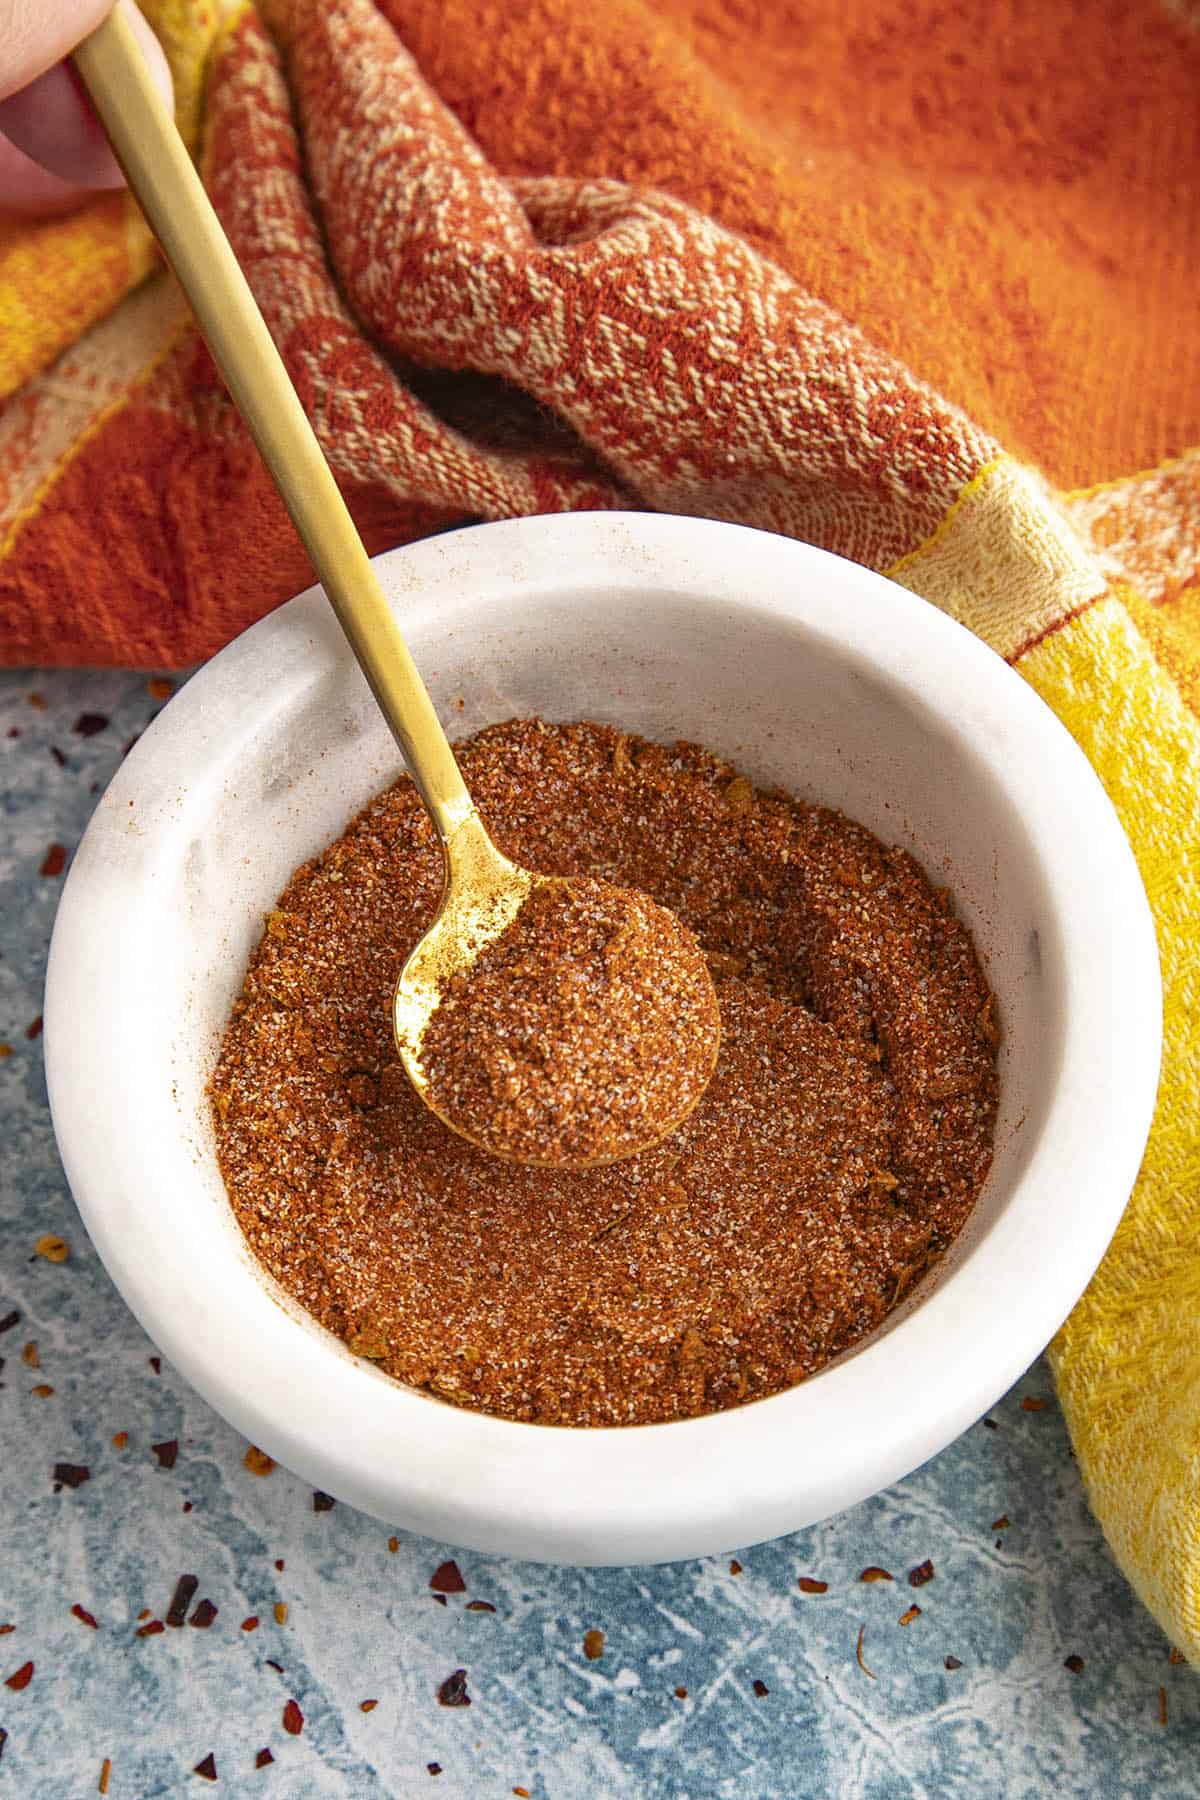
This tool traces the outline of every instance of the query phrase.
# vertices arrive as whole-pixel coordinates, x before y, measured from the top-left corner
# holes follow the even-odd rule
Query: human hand
[[[123,180],[104,133],[69,64],[62,60],[109,12],[112,0],[0,0],[0,212],[31,214],[60,213],[79,203],[89,191],[120,186]],[[169,104],[172,96],[171,76],[158,40],[129,0],[120,0],[130,15],[152,70]]]

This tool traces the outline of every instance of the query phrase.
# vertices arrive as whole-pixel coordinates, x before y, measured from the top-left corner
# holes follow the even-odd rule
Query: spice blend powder
[[[337,842],[294,874],[267,922],[228,1028],[211,1088],[219,1154],[229,1198],[247,1242],[265,1267],[316,1319],[392,1376],[458,1404],[517,1419],[583,1426],[660,1422],[733,1406],[799,1382],[874,1328],[962,1228],[990,1165],[997,1092],[994,1006],[967,931],[912,859],[838,813],[753,788],[726,763],[690,743],[661,747],[598,725],[518,721],[489,728],[458,748],[465,778],[500,849],[544,874],[588,875],[642,890],[677,913],[705,950],[720,1000],[722,1039],[716,1074],[696,1111],[655,1149],[605,1168],[572,1174],[499,1163],[452,1134],[411,1090],[391,1042],[391,996],[401,966],[440,902],[443,866],[432,828],[407,777],[369,804]]]

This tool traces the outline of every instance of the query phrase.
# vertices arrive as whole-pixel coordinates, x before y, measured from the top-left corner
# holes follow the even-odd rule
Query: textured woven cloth
[[[1200,1663],[1200,324],[1193,285],[1200,256],[1200,11],[1195,0],[971,0],[962,8],[894,0],[609,0],[595,8],[564,0],[273,0],[220,17],[210,0],[163,0],[149,12],[173,61],[180,123],[370,545],[377,549],[463,520],[569,508],[643,507],[727,518],[809,539],[882,570],[962,620],[1013,663],[1059,714],[1092,760],[1129,833],[1156,913],[1165,985],[1165,1065],[1156,1121],[1140,1181],[1107,1259],[1053,1348],[1060,1395],[1092,1502],[1123,1568],[1172,1638]],[[183,666],[312,579],[292,532],[134,207],[113,195],[64,220],[0,227],[0,654],[7,660]]]

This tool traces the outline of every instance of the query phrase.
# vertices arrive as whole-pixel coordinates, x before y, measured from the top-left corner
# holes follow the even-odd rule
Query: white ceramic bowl
[[[971,1220],[949,1256],[870,1341],[798,1388],[737,1410],[665,1426],[583,1431],[512,1423],[453,1408],[392,1383],[312,1323],[256,1267],[235,1227],[216,1168],[204,1088],[261,919],[295,866],[337,835],[360,804],[399,774],[400,760],[318,590],[301,596],[255,626],[202,669],[147,732],[105,793],[76,857],[58,915],[47,982],[45,1045],[54,1121],[67,1175],[90,1234],[125,1299],[164,1353],[243,1434],[321,1488],[391,1522],[466,1546],[551,1561],[629,1563],[691,1557],[785,1533],[855,1502],[919,1465],[978,1417],[1042,1350],[1096,1269],[1132,1186],[1152,1115],[1160,1045],[1160,986],[1151,917],[1131,854],[1097,778],[1068,734],[1016,673],[946,616],[864,569],[792,541],[720,523],[657,516],[598,514],[531,518],[465,530],[382,556],[376,565],[441,712],[461,734],[516,714],[609,721],[658,739],[697,739],[760,779],[845,809],[951,886],[985,959],[1005,1025],[995,1165]]]

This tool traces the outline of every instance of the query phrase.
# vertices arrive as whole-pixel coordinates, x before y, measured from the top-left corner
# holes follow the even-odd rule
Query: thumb
[[[0,86],[9,87],[32,69],[34,75],[0,101],[0,171],[0,208],[28,211],[58,210],[78,199],[85,190],[120,186],[122,179],[104,133],[70,65],[55,60],[93,29],[108,9],[103,0],[65,8],[45,6],[44,0],[0,0],[0,43],[7,44],[0,65]],[[153,32],[129,0],[119,0],[128,13],[150,67],[169,105],[172,100],[172,81],[166,59]]]

